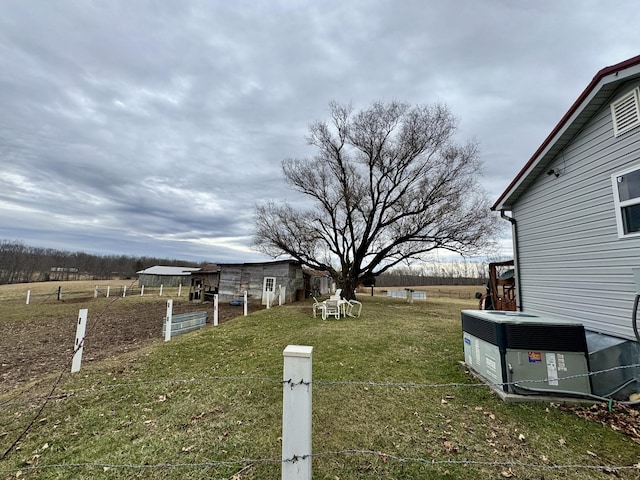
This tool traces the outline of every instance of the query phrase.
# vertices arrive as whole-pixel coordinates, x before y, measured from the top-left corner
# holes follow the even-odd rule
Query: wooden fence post
[[[288,345],[283,352],[284,359],[283,390],[282,450],[282,480],[311,480],[312,476],[312,353],[313,346]]]
[[[213,305],[213,324],[214,326],[218,326],[219,315],[218,311],[219,307],[219,298],[218,294],[214,294]]]
[[[85,335],[87,318],[88,313],[88,309],[80,309],[79,312],[77,327],[76,336],[74,347],[74,355],[72,361],[71,373],[75,373],[80,371],[81,366],[84,343],[84,339]]]
[[[162,296],[163,294],[163,284],[161,284],[160,287],[159,296]]]
[[[59,286],[57,292],[57,299],[59,302],[62,298],[62,293],[61,286]]]
[[[167,300],[166,314],[165,321],[165,342],[170,341],[171,337],[172,310],[173,301],[170,299],[171,300]]]
[[[94,299],[98,297],[98,285],[96,285],[94,291]]]
[[[248,315],[248,293],[245,289],[244,293],[243,308],[244,317]]]

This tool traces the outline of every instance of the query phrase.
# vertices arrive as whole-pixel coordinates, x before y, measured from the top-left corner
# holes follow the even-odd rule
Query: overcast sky
[[[640,53],[640,9],[635,1],[380,0],[272,1],[0,0],[0,240],[21,241],[29,245],[100,254],[146,255],[197,261],[229,262],[267,260],[250,249],[255,202],[295,200],[281,178],[280,161],[314,154],[304,139],[310,122],[327,119],[328,103],[333,100],[363,108],[375,101],[399,100],[413,104],[446,103],[459,121],[459,141],[477,139],[485,168],[483,181],[492,200],[496,199],[599,70]]]

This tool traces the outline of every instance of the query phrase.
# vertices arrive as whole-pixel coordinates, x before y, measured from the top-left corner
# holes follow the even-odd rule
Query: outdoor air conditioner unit
[[[592,393],[589,371],[589,359],[585,331],[582,323],[548,318],[517,312],[478,310],[463,310],[461,315],[463,334],[465,364],[498,389],[506,393],[527,394],[533,393],[552,394],[562,394],[571,393],[588,395]]]

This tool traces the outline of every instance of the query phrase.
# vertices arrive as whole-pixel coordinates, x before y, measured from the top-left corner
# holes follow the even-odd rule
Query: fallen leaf
[[[506,478],[511,478],[515,476],[515,475],[510,469],[501,472],[501,475]]]
[[[446,450],[451,453],[455,453],[459,450],[457,446],[453,443],[449,441],[445,441],[443,444]]]
[[[566,440],[562,438],[561,437],[558,441],[561,446],[565,446],[566,444]]]
[[[187,447],[182,447],[182,452],[188,452],[192,450],[195,446],[196,445],[192,445]]]
[[[520,441],[524,441],[525,440],[525,436],[523,434],[519,434],[518,438]]]
[[[593,457],[597,457],[597,453],[596,455],[595,453],[588,450],[587,449],[586,453],[591,456]]]

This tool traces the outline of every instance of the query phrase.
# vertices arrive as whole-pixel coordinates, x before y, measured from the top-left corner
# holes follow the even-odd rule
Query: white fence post
[[[213,324],[214,326],[218,326],[218,322],[219,318],[218,319],[219,312],[218,314],[219,303],[219,299],[218,294],[214,294],[213,307]]]
[[[165,342],[170,341],[171,337],[172,310],[173,301],[172,300],[168,300],[167,302],[165,322]]]
[[[178,290],[178,295],[180,298],[182,289],[182,285],[180,282]]]
[[[71,373],[75,373],[80,371],[81,366],[84,343],[84,339],[85,335],[87,318],[88,313],[88,309],[80,309],[79,312],[74,350],[74,355],[72,361]]]
[[[29,305],[30,301],[31,290],[28,290],[26,298],[26,305]]]
[[[266,309],[270,309],[273,295],[273,292],[266,291]]]
[[[243,309],[244,316],[247,316],[248,314],[248,292],[246,291],[244,291]]]
[[[127,286],[125,286],[127,285],[123,286],[123,295],[121,296],[126,297]]]
[[[108,286],[107,287],[106,297],[109,298],[110,294],[110,285]]]
[[[144,287],[146,286],[142,285],[141,286],[141,294],[139,295],[143,296],[144,294]]]
[[[163,294],[163,284],[161,284],[160,287],[159,296],[162,296]]]
[[[94,299],[98,297],[98,285],[96,285],[94,291]]]
[[[282,480],[311,480],[312,476],[312,353],[313,346],[288,345],[283,352],[284,359],[283,390],[282,450]]]
[[[279,298],[279,304],[280,306],[284,304],[286,296],[285,298],[286,287],[280,287]]]

